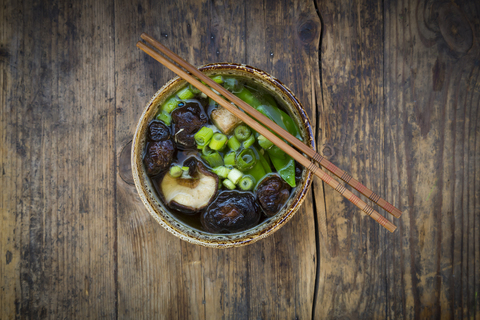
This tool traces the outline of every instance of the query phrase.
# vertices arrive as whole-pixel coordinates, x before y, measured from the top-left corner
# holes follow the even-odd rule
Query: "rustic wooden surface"
[[[26,1],[2,0],[0,7],[0,319],[28,318],[69,319],[73,318],[168,319],[413,319],[480,319],[480,8],[478,1],[333,1],[161,1]],[[271,73],[292,89],[306,108],[317,134],[318,151],[403,210],[403,217],[393,220],[399,229],[391,235],[317,179],[302,208],[288,224],[271,237],[242,248],[219,250],[198,247],[182,242],[157,225],[141,204],[129,175],[128,150],[137,121],[147,101],[173,74],[135,47],[141,32],[148,32],[194,65],[220,61],[247,63]]]

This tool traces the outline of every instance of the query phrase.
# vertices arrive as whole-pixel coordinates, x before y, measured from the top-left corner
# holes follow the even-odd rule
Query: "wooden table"
[[[480,16],[478,1],[300,1],[134,1],[0,1],[0,187],[0,318],[97,319],[221,319],[343,319],[480,318]],[[304,105],[316,130],[318,151],[405,212],[398,220],[379,210],[399,227],[392,235],[319,180],[315,181],[302,208],[286,226],[265,240],[237,249],[220,250],[198,247],[179,240],[153,221],[140,201],[128,172],[128,149],[138,118],[149,99],[173,74],[135,47],[141,33],[148,32],[194,65],[223,61],[247,63],[276,76],[294,91]]]

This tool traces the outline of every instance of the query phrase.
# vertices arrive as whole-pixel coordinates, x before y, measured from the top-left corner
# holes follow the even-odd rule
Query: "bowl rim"
[[[312,173],[306,169],[302,178],[303,185],[302,189],[296,191],[295,197],[289,200],[289,206],[284,208],[280,219],[271,225],[265,224],[264,227],[253,233],[247,231],[260,227],[264,222],[255,227],[235,234],[244,234],[229,240],[229,234],[210,234],[202,231],[193,233],[200,237],[195,237],[176,227],[162,215],[168,215],[172,217],[162,205],[158,206],[151,202],[158,202],[147,194],[141,181],[139,168],[143,166],[143,161],[138,161],[139,155],[143,155],[143,150],[138,150],[139,142],[142,142],[143,127],[152,120],[144,121],[151,108],[157,108],[159,97],[170,89],[186,81],[177,76],[171,79],[156,92],[147,104],[138,121],[132,143],[131,158],[133,178],[139,197],[149,213],[157,222],[169,232],[183,240],[191,243],[207,247],[220,248],[238,247],[253,243],[274,233],[289,221],[298,210],[305,199],[313,179]],[[315,149],[315,139],[308,115],[300,102],[289,88],[276,78],[262,70],[245,64],[220,62],[207,64],[197,68],[205,73],[224,72],[234,70],[249,74],[267,83],[287,97],[288,101],[282,97],[286,104],[294,108],[303,122],[306,135],[306,144]],[[187,228],[187,224],[181,223]]]

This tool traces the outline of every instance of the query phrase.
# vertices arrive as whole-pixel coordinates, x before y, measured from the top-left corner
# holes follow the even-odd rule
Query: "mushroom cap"
[[[242,231],[250,228],[258,224],[261,216],[261,210],[255,200],[254,196],[249,192],[241,192],[233,190],[231,191],[225,191],[218,196],[201,216],[201,221],[202,225],[206,231],[214,233],[229,233]]]
[[[194,171],[193,178],[186,179],[181,177],[177,178],[173,178],[169,173],[165,174],[160,184],[160,189],[165,204],[171,208],[187,214],[194,214],[206,208],[214,198],[218,190],[218,185],[219,181],[218,176],[208,171],[206,167],[198,160]]]

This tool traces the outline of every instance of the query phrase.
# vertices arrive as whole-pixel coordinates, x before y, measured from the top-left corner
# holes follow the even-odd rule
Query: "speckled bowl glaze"
[[[133,140],[131,161],[134,181],[140,198],[154,219],[168,231],[181,239],[194,244],[209,247],[221,248],[238,247],[252,243],[271,235],[289,221],[302,204],[312,181],[312,174],[304,168],[301,181],[288,202],[278,214],[264,221],[255,227],[244,231],[230,234],[212,234],[193,228],[175,218],[161,202],[150,179],[147,177],[142,159],[146,142],[146,132],[149,122],[154,118],[159,106],[171,95],[187,83],[182,79],[176,77],[167,83],[159,90],[155,94],[149,102],[139,120]],[[214,63],[198,68],[207,75],[230,75],[239,76],[255,83],[274,96],[279,103],[284,107],[298,124],[305,143],[313,149],[315,141],[309,119],[301,104],[291,91],[277,79],[261,70],[250,66],[231,63]]]

